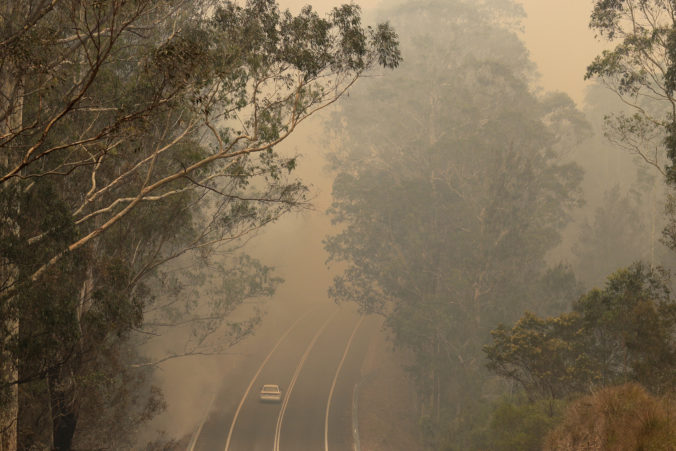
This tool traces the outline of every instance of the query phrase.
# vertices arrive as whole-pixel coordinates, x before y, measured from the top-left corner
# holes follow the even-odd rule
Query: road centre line
[[[365,316],[362,315],[354,328],[350,337],[346,345],[344,352],[333,379],[329,394],[325,413],[324,436],[325,451],[328,451],[328,430],[329,414],[332,398],[336,384],[338,376],[341,370],[352,343],[354,337]]]
[[[299,317],[284,333],[278,340],[270,352],[263,361],[255,374],[251,380],[240,401],[233,418],[227,437],[224,451],[228,451],[238,416],[245,401],[253,385],[268,361],[282,342],[297,325],[301,320],[307,316],[313,311],[317,310],[316,306],[315,308],[309,310]]]
[[[282,428],[283,419],[292,391],[302,368],[310,352],[314,346],[318,338],[322,333],[326,327],[332,320],[340,310],[336,309],[320,328],[315,335],[302,356],[294,373],[286,393],[283,399],[282,406],[279,413],[276,426],[273,448],[273,451],[279,451],[280,446],[281,426]]]

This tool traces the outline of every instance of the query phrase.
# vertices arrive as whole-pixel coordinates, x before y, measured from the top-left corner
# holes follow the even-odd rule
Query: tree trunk
[[[4,61],[0,69],[0,115],[3,119],[0,123],[0,135],[9,135],[21,128],[23,121],[23,84],[21,75],[11,61]],[[9,389],[7,406],[0,411],[0,451],[17,451],[18,396],[18,387],[15,383]],[[10,382],[18,379],[18,366],[15,357],[6,350],[6,342],[1,342],[0,347],[0,379],[4,382]],[[2,23],[2,18],[17,17],[16,2],[7,2],[0,8],[0,27],[12,27],[11,24]],[[4,261],[0,261],[0,280],[6,280],[11,284],[14,280],[16,269]],[[11,333],[3,339],[8,341],[19,332],[19,323],[17,318],[8,318],[6,328]],[[0,165],[7,167],[12,163],[9,149],[1,149],[0,154]],[[17,226],[8,223],[8,227],[3,229],[18,233]],[[21,21],[15,21],[15,26]],[[9,222],[9,217],[4,219]],[[4,302],[12,302],[11,299]]]
[[[65,367],[60,367],[62,368],[51,371],[48,377],[49,396],[50,402],[52,422],[52,445],[54,451],[68,451],[71,449],[73,437],[76,429],[77,419],[76,405],[73,387],[68,381],[63,378],[61,373],[65,371]]]

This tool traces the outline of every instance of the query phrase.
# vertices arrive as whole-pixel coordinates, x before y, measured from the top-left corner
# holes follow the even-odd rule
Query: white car
[[[280,387],[277,385],[270,384],[268,385],[263,385],[260,392],[259,397],[260,401],[265,402],[281,402],[282,398],[282,393]]]

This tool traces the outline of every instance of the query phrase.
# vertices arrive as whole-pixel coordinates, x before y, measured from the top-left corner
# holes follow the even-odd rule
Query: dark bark
[[[51,409],[52,423],[53,450],[58,451],[67,451],[71,449],[73,438],[77,423],[76,403],[74,394],[73,385],[68,383],[61,376],[62,368],[49,373],[49,396]]]

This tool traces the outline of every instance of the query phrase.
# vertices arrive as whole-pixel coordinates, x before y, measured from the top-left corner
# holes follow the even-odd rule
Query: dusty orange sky
[[[583,79],[587,66],[607,45],[594,38],[594,32],[588,28],[588,21],[593,5],[592,0],[522,0],[527,16],[524,25],[524,32],[522,36],[541,75],[540,83],[545,90],[550,91],[554,90],[567,92],[580,106],[584,98],[585,87],[587,83]]]

